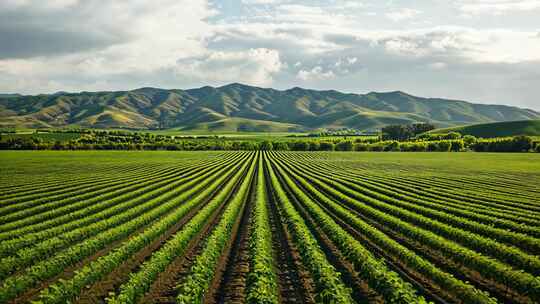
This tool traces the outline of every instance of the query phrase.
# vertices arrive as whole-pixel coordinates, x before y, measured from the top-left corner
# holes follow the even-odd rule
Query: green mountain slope
[[[525,121],[498,122],[496,123],[479,124],[463,126],[433,130],[431,133],[441,133],[458,132],[464,135],[472,135],[478,137],[488,138],[521,135],[536,136],[540,136],[540,120],[529,120]]]
[[[142,88],[130,91],[104,92],[59,93],[48,95],[0,97],[0,126],[47,127],[59,127],[74,126],[108,128],[179,128],[187,130],[244,130],[267,131],[304,130],[323,128],[352,128],[368,130],[376,129],[388,124],[422,122],[433,122],[441,128],[468,124],[518,120],[540,119],[540,113],[531,110],[499,105],[482,105],[461,101],[417,97],[399,91],[386,93],[348,94],[335,91],[322,91],[303,89],[298,87],[283,91],[237,84],[231,84],[221,87],[204,87],[186,90],[169,90],[154,88]]]
[[[302,126],[293,124],[284,123],[269,121],[257,120],[234,117],[232,118],[226,118],[210,122],[205,122],[194,124],[180,128],[184,131],[208,131],[231,132],[239,131],[246,132],[301,132],[306,130],[306,128]]]

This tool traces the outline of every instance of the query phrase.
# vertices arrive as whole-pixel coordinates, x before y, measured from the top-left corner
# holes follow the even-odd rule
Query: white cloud
[[[350,66],[354,65],[358,60],[358,58],[356,57],[347,57],[343,59],[340,58],[340,59],[334,63],[334,67],[342,69],[344,71],[346,71],[347,67]]]
[[[514,11],[523,11],[540,10],[540,1],[536,0],[511,0],[513,1],[505,0],[459,0],[455,3],[463,13],[472,15],[483,14],[487,14],[498,15],[509,12]]]
[[[335,1],[337,2],[335,5],[336,9],[343,9],[347,10],[352,9],[358,9],[363,8],[366,6],[365,3],[358,1],[350,1],[344,0],[346,1]]]
[[[483,86],[486,78],[492,79],[497,93],[471,94],[494,101],[513,94],[502,94],[504,90],[532,99],[540,93],[534,90],[539,80],[537,67],[540,60],[540,37],[537,20],[528,18],[538,10],[540,0],[475,0],[421,1],[407,8],[402,1],[346,0],[297,1],[291,0],[244,0],[224,5],[222,0],[159,0],[152,2],[137,0],[115,1],[87,0],[0,0],[0,41],[9,43],[0,43],[0,91],[30,93],[37,93],[64,90],[129,89],[144,85],[178,88],[228,82],[243,82],[284,88],[307,83],[316,88],[342,89],[351,91],[420,88],[416,93],[426,92],[438,96],[435,91],[442,75],[454,79],[442,88],[442,92],[471,92]],[[504,79],[510,73],[518,81],[520,89]],[[470,75],[467,83],[453,75]],[[459,13],[472,15],[475,19],[460,18]],[[503,18],[495,20],[492,15],[505,14]]]
[[[277,4],[285,2],[284,0],[242,0],[242,3],[248,5],[264,5],[273,4]]]
[[[422,11],[414,9],[407,8],[403,8],[403,9],[385,14],[386,17],[395,22],[398,22],[407,20],[412,19],[416,17],[421,14],[422,14]]]
[[[23,8],[25,9],[29,8],[41,10],[52,10],[65,9],[73,6],[79,3],[79,0],[50,0],[46,1],[36,0],[3,0],[0,4],[0,9],[10,10]]]
[[[403,55],[422,56],[427,54],[427,50],[421,47],[417,42],[418,41],[408,39],[404,39],[400,37],[396,37],[385,41],[384,45],[386,50],[390,53],[399,55]]]
[[[126,79],[133,79],[167,69],[173,68],[179,58],[189,57],[205,52],[204,37],[213,31],[206,19],[216,14],[205,0],[162,0],[149,3],[142,1],[122,1],[104,2],[91,0],[85,1],[11,1],[10,3],[2,2],[3,6],[10,5],[10,11],[0,9],[0,40],[12,41],[12,44],[0,44],[0,79],[4,79],[0,86],[0,91],[16,91],[30,93],[48,92],[53,86],[58,85],[54,90],[66,90],[71,87],[85,89],[92,83],[107,84],[109,79],[116,79],[117,86],[105,89],[119,89],[134,84]],[[13,20],[20,22],[25,26],[11,26]],[[120,76],[127,81],[118,86]],[[38,44],[44,39],[50,40],[45,44]],[[44,11],[44,5],[48,5],[48,10]],[[33,39],[36,35],[41,38]]]
[[[447,64],[443,62],[434,62],[429,64],[428,67],[434,70],[441,70],[446,68],[447,66]]]
[[[281,5],[277,8],[278,12],[277,17],[276,15],[278,21],[296,22],[312,24],[316,24],[319,22],[324,20],[325,23],[330,22],[329,17],[327,13],[323,8],[316,6],[311,6],[296,4],[284,4],[286,5]]]
[[[270,85],[273,79],[273,75],[281,71],[284,65],[280,60],[279,51],[262,48],[244,51],[232,52],[225,52],[221,51],[211,52],[206,55],[199,58],[187,58],[180,60],[175,68],[177,75],[182,78],[211,82],[243,82],[255,85]]]
[[[473,62],[512,63],[540,60],[540,39],[536,38],[537,30],[527,31],[495,29],[475,29],[470,27],[456,26],[429,27],[410,30],[382,30],[378,29],[370,30],[336,26],[296,24],[269,24],[255,23],[249,24],[243,23],[242,27],[231,25],[221,27],[217,32],[220,42],[210,47],[221,48],[225,47],[242,48],[258,47],[262,45],[278,49],[284,60],[292,65],[299,61],[308,66],[321,65],[312,60],[330,57],[327,63],[333,65],[347,56],[362,61],[369,61],[370,57],[364,58],[358,55],[368,53],[372,51],[382,51],[392,55],[398,55],[403,57],[418,58],[432,56],[452,58]]]
[[[329,71],[324,71],[324,70],[321,66],[317,66],[309,70],[300,70],[297,74],[297,78],[305,81],[320,80],[325,80],[335,78],[336,76],[333,71],[327,70]]]
[[[300,4],[292,2],[275,5],[270,9],[250,10],[250,17],[251,21],[263,22],[266,24],[290,24],[288,25],[303,24],[317,26],[325,25],[328,26],[341,26],[352,23],[357,17],[350,15],[350,12],[356,10],[355,8],[343,6],[347,4],[336,5],[331,7],[325,6]]]
[[[384,45],[386,51],[395,55],[418,57],[433,56],[454,57],[475,62],[512,63],[540,60],[540,41],[534,38],[534,32],[507,30],[478,30],[461,27],[439,27],[441,28],[406,31],[390,31],[383,33],[379,33],[379,37],[374,38],[373,46]]]

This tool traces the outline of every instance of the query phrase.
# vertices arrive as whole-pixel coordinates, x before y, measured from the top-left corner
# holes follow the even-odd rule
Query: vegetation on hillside
[[[418,135],[422,134],[435,129],[435,127],[433,124],[423,123],[422,124],[400,125],[391,125],[383,127],[381,131],[383,140],[393,140],[402,141],[409,140],[414,137]]]
[[[502,122],[482,124],[478,124],[434,130],[433,133],[441,133],[458,132],[464,135],[469,135],[486,138],[502,137],[523,135],[530,136],[540,136],[540,120],[527,120],[525,121],[518,121]]]
[[[0,126],[12,126],[37,128],[72,127],[151,129],[166,129],[173,128],[185,130],[220,131],[302,131],[323,128],[351,128],[370,131],[392,124],[408,124],[418,122],[431,122],[440,127],[445,127],[475,123],[517,120],[540,119],[540,113],[531,110],[499,105],[482,105],[452,100],[417,97],[401,92],[358,94],[348,94],[335,91],[320,91],[297,88],[281,91],[237,84],[232,84],[217,88],[208,87],[186,90],[168,90],[153,88],[143,88],[130,91],[63,93],[48,95],[0,97]]]

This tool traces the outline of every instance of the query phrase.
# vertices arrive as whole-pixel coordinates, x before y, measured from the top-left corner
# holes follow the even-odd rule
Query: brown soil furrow
[[[336,269],[341,275],[342,281],[350,288],[354,300],[359,303],[384,303],[383,298],[370,288],[366,282],[359,278],[353,266],[333,243],[328,237],[326,233],[320,228],[311,215],[307,212],[303,206],[298,200],[288,185],[284,182],[282,177],[278,175],[278,177],[289,198],[296,209],[304,219],[312,234],[314,235],[325,254],[328,260]]]
[[[41,291],[46,288],[50,285],[61,279],[66,280],[72,278],[77,270],[82,268],[91,262],[96,260],[101,257],[104,256],[115,249],[121,246],[123,242],[127,239],[140,233],[155,222],[151,222],[151,223],[145,226],[138,229],[125,238],[115,241],[104,248],[98,251],[92,255],[75,264],[65,268],[62,273],[51,278],[43,281],[37,287],[30,289],[9,303],[26,303],[31,300],[35,300]]]
[[[182,228],[188,221],[192,219],[201,208],[203,208],[210,199],[209,198],[191,211],[182,219],[157,239],[155,240],[122,264],[103,279],[82,292],[80,296],[77,300],[77,303],[104,303],[104,300],[110,292],[113,292],[119,288],[119,286],[129,279],[129,274],[137,271],[137,270],[145,261],[151,257],[152,253],[158,250],[166,243],[166,241]]]
[[[295,183],[312,201],[317,203],[336,223],[349,233],[378,258],[384,258],[386,263],[390,269],[400,274],[402,278],[409,282],[425,296],[429,300],[438,303],[448,303],[449,299],[451,303],[460,301],[454,298],[442,288],[438,287],[430,280],[415,272],[409,268],[397,258],[390,255],[382,248],[378,246],[366,236],[360,233],[355,229],[337,216],[308,191],[298,182],[294,179],[292,179]],[[300,206],[299,211],[307,215],[308,222],[312,222],[311,227],[312,231],[320,230],[317,224],[310,217],[304,209]],[[369,219],[362,215],[352,210],[350,211],[364,220]],[[323,239],[318,242],[324,245],[325,241]],[[372,220],[369,223],[373,225]],[[319,190],[324,193],[322,189]],[[297,206],[300,204],[296,202]]]
[[[530,303],[530,300],[517,293],[510,290],[507,287],[485,279],[477,272],[470,269],[465,266],[455,263],[430,247],[410,239],[380,223],[352,209],[345,205],[341,204],[345,208],[359,218],[387,235],[402,245],[413,251],[420,256],[426,259],[442,270],[450,273],[458,279],[468,282],[479,289],[488,291],[491,295],[503,300],[506,303]],[[411,283],[429,299],[438,302],[462,303],[456,297],[445,291],[444,286],[438,286],[428,278],[407,267],[399,258],[391,255],[382,248],[378,246],[366,236],[362,234],[342,220],[330,211],[324,205],[319,204],[334,220],[350,233],[373,253],[378,257],[384,258],[387,265]]]
[[[177,258],[161,273],[158,276],[140,303],[175,303],[176,293],[175,288],[182,277],[188,274],[193,261],[203,248],[205,243],[205,240],[219,220],[225,208],[226,202],[217,209],[198,235],[191,240],[183,256]]]
[[[367,237],[357,231],[330,211],[321,206],[332,219],[349,233],[378,258],[384,258],[385,262],[390,269],[400,274],[403,279],[411,283],[417,289],[428,299],[436,303],[444,303],[453,302],[459,303],[459,300],[454,298],[442,288],[437,287],[433,282],[410,269],[398,259],[390,255],[382,248],[378,246]]]
[[[429,261],[442,270],[451,274],[458,279],[469,283],[478,289],[487,291],[493,296],[505,303],[533,303],[530,299],[510,289],[506,286],[496,282],[484,278],[480,273],[465,266],[455,262],[447,258],[439,252],[428,246],[411,239],[378,223],[371,222],[370,224],[383,232],[407,248],[414,251],[416,254]],[[444,285],[439,289],[444,292]],[[425,281],[427,282],[430,280],[426,278]]]
[[[190,242],[186,250],[184,255],[178,257],[162,272],[158,276],[156,280],[152,285],[147,293],[140,303],[175,303],[175,299],[177,295],[176,287],[183,277],[187,276],[190,272],[191,265],[204,248],[205,240],[210,234],[214,227],[219,221],[223,212],[224,212],[229,201],[236,192],[247,173],[247,169],[227,196],[224,201],[207,222],[200,233],[194,238]]]
[[[44,289],[55,283],[56,281],[61,279],[66,280],[72,278],[77,270],[94,261],[101,257],[106,255],[122,245],[126,240],[142,232],[160,219],[158,218],[146,225],[142,226],[126,237],[115,241],[88,257],[87,257],[75,264],[65,268],[62,273],[51,278],[43,281],[37,286],[34,288],[30,289],[13,300],[9,303],[15,304],[20,303],[26,303],[37,298],[40,292]],[[195,193],[192,197],[196,195]],[[169,213],[174,211],[169,211]]]
[[[225,252],[229,251],[226,266],[220,280],[215,279],[215,284],[209,289],[214,292],[216,296],[207,295],[207,303],[245,303],[245,293],[247,276],[250,270],[249,255],[249,243],[250,227],[253,205],[255,201],[257,169],[255,171],[251,183],[250,191],[246,200],[243,212],[238,219],[232,234],[231,240],[235,240],[232,246],[226,246],[229,248]]]
[[[276,255],[274,259],[276,263],[275,268],[277,271],[280,303],[288,304],[289,303],[307,303],[311,304],[315,303],[314,296],[313,280],[302,264],[300,255],[293,242],[290,234],[288,231],[280,210],[277,205],[275,194],[270,184],[270,177],[265,169],[265,178],[269,192],[270,213],[269,214],[272,233],[273,249],[273,253]]]

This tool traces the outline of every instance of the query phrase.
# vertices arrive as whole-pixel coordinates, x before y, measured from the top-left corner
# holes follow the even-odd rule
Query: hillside
[[[478,137],[489,138],[521,135],[536,136],[540,136],[540,120],[529,120],[525,121],[498,122],[496,123],[479,124],[463,126],[433,130],[431,133],[439,133],[458,132],[464,135],[472,135]]]
[[[20,97],[23,95],[17,94],[0,94],[0,98],[7,98],[16,97]]]
[[[483,105],[454,100],[416,97],[399,91],[382,93],[348,94],[335,91],[322,91],[303,89],[298,87],[283,91],[237,84],[231,84],[221,87],[207,87],[185,90],[169,90],[153,88],[142,88],[130,91],[65,93],[61,92],[49,95],[23,96],[12,95],[0,97],[0,126],[39,127],[58,127],[75,126],[105,128],[178,128],[186,130],[211,130],[298,131],[322,128],[353,128],[367,130],[379,128],[385,125],[418,122],[432,122],[441,128],[469,124],[505,121],[540,119],[540,113],[531,110],[501,105]]]

